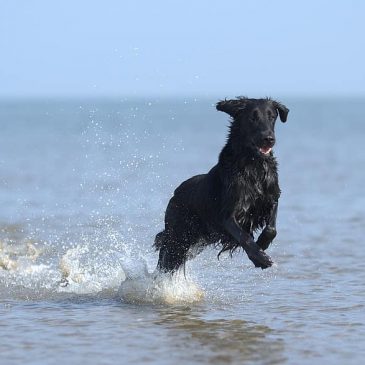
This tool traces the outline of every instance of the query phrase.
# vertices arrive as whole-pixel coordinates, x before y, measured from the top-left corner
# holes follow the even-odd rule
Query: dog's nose
[[[264,138],[264,142],[269,145],[273,145],[275,142],[275,138],[272,136],[268,136]]]

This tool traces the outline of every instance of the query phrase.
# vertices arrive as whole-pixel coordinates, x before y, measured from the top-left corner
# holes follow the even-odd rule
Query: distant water
[[[290,109],[288,122],[283,124],[278,121],[276,155],[279,161],[282,193],[278,221],[279,234],[269,252],[277,264],[264,272],[255,268],[242,252],[216,260],[217,251],[209,248],[187,265],[187,278],[178,275],[173,281],[153,276],[157,255],[151,247],[154,236],[163,226],[164,209],[175,187],[186,178],[209,170],[216,162],[218,154],[225,141],[228,118],[214,109],[214,100],[152,100],[0,102],[0,364],[79,364],[87,360],[88,364],[342,364],[361,364],[365,356],[365,193],[365,115],[364,100],[282,100]]]

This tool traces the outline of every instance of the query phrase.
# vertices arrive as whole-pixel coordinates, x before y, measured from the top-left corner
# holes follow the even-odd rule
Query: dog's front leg
[[[254,241],[251,235],[240,227],[235,217],[231,215],[224,223],[224,228],[235,240],[239,242],[246,252],[249,258],[254,264],[256,267],[260,267],[263,269],[270,267],[273,263],[271,259]]]
[[[272,208],[270,216],[263,231],[261,233],[257,240],[257,244],[261,249],[265,251],[269,246],[276,236],[277,232],[276,227],[276,223],[278,206],[278,202],[275,202]]]

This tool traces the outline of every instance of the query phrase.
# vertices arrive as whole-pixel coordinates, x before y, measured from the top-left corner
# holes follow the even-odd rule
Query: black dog
[[[278,183],[277,164],[272,152],[275,141],[274,127],[278,114],[282,122],[286,121],[289,110],[281,103],[268,99],[251,99],[240,97],[234,100],[219,101],[216,106],[217,110],[228,113],[232,118],[227,142],[220,154],[218,162],[207,174],[197,175],[183,182],[175,191],[168,204],[165,216],[165,230],[156,235],[155,246],[159,253],[158,270],[165,272],[176,272],[190,256],[193,248],[200,250],[208,244],[220,244],[222,248],[219,254],[225,251],[232,252],[241,246],[256,267],[267,268],[274,264],[265,252],[276,235],[276,219],[280,189]],[[264,228],[255,243],[253,235],[254,231]]]

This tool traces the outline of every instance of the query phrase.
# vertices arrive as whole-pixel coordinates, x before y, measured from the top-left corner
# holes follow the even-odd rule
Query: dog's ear
[[[289,113],[289,109],[284,105],[279,102],[275,101],[273,103],[274,106],[278,111],[280,118],[280,119],[283,123],[286,122],[288,113]]]
[[[222,111],[228,114],[233,118],[237,117],[238,115],[245,107],[248,99],[244,97],[239,97],[238,99],[228,100],[227,99],[219,101],[216,105],[216,109],[219,111]]]

